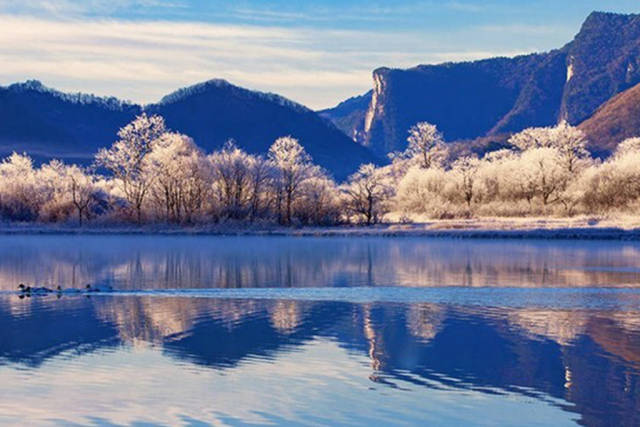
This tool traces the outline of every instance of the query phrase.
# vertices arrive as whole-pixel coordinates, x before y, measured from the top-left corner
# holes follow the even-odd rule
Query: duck
[[[87,292],[111,292],[113,291],[113,287],[109,285],[101,287],[93,287],[89,284],[87,284],[85,288],[86,293]]]
[[[77,294],[82,292],[80,289],[72,288],[63,289],[61,286],[57,286],[56,291],[59,294],[65,293],[66,294]]]
[[[23,294],[38,294],[42,295],[51,293],[54,291],[46,287],[35,287],[27,286],[21,283],[18,287],[19,291]]]

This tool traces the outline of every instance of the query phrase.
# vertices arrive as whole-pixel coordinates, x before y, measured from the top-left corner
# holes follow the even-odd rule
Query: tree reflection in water
[[[640,244],[619,242],[511,241],[393,238],[331,238],[168,236],[86,236],[0,236],[0,289],[13,289],[17,283],[72,287],[83,287],[86,283],[107,284],[123,289],[318,287],[361,286],[467,286],[536,287],[633,286],[640,285]]]
[[[640,315],[638,308],[640,277],[640,245],[625,242],[509,241],[391,238],[329,238],[170,236],[0,236],[0,375],[9,379],[0,385],[0,423],[15,395],[23,397],[18,406],[38,410],[38,405],[29,402],[44,390],[65,390],[62,383],[71,381],[72,392],[77,382],[103,390],[112,405],[122,401],[120,394],[128,378],[140,371],[128,366],[144,348],[142,368],[170,370],[178,377],[169,379],[172,389],[187,387],[180,377],[192,372],[250,378],[242,393],[260,397],[253,381],[258,376],[286,394],[289,387],[301,386],[304,394],[314,393],[314,406],[324,396],[334,409],[333,394],[339,387],[348,408],[362,392],[353,383],[385,391],[390,419],[412,412],[416,421],[423,421],[423,403],[435,400],[436,393],[458,392],[454,397],[444,396],[442,405],[470,394],[486,405],[490,396],[506,404],[511,396],[535,401],[588,425],[639,425]],[[155,295],[65,296],[21,299],[9,293],[20,283],[67,287],[108,284],[120,290],[156,290]],[[233,299],[192,291],[210,288],[241,289]],[[402,414],[392,412],[409,388],[422,401],[404,406]],[[86,378],[76,365],[89,358],[96,378]],[[296,355],[313,348],[316,360],[296,360]],[[111,389],[103,385],[111,378],[124,379]],[[279,384],[280,376],[293,372],[292,382]],[[314,292],[325,292],[323,301],[304,296]],[[180,296],[158,292],[164,289],[182,289]],[[285,396],[280,402],[288,409],[294,396]],[[264,293],[249,299],[246,287]],[[349,298],[376,293],[377,297],[364,300]],[[286,421],[277,411],[268,419]],[[370,404],[370,396],[361,396],[360,404]],[[233,397],[234,390],[217,390]],[[51,403],[51,395],[38,403]],[[522,403],[515,412],[528,410]],[[138,378],[148,384],[151,377]]]
[[[584,424],[637,425],[640,421],[637,409],[640,404],[640,312],[618,312],[595,310],[565,310],[538,308],[492,308],[423,303],[419,304],[372,303],[362,304],[276,300],[271,301],[198,298],[113,296],[97,298],[51,298],[20,300],[16,297],[0,298],[0,320],[1,324],[0,355],[3,362],[23,364],[37,370],[45,361],[71,349],[75,355],[143,343],[154,346],[170,357],[203,367],[222,371],[240,369],[239,364],[258,358],[276,364],[286,360],[288,351],[321,339],[332,340],[350,353],[366,355],[370,362],[370,380],[384,387],[395,387],[408,382],[427,390],[444,386],[490,393],[511,392],[549,401],[565,410],[577,413]]]

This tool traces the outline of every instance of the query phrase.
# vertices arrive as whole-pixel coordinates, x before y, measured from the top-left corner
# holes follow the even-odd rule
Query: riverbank
[[[225,235],[229,236],[244,235],[262,236],[333,237],[419,237],[442,238],[461,238],[544,239],[619,240],[640,240],[640,217],[633,217],[601,219],[590,217],[576,217],[574,218],[490,218],[442,220],[434,220],[407,224],[393,223],[370,226],[288,227],[266,224],[249,224],[231,223],[193,226],[149,225],[142,226],[93,224],[81,227],[69,224],[0,224],[0,234],[119,234],[160,235]]]

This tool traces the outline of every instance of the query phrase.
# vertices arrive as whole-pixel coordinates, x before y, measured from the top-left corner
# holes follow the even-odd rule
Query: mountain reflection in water
[[[640,244],[622,242],[510,241],[392,238],[317,238],[170,236],[0,236],[0,424],[196,425],[201,424],[335,424],[539,425],[640,426]],[[18,297],[15,286],[19,283],[80,288],[86,284],[115,286],[112,294]]]
[[[1,372],[16,369],[38,372],[47,370],[50,361],[62,358],[69,363],[63,367],[74,374],[73,360],[85,354],[105,354],[142,346],[182,363],[231,375],[259,361],[286,363],[290,353],[313,343],[332,342],[348,354],[366,361],[366,378],[371,385],[403,394],[408,386],[426,393],[443,388],[491,395],[513,394],[545,402],[570,414],[586,425],[638,425],[640,401],[640,312],[622,312],[536,308],[523,309],[467,307],[443,304],[404,304],[386,303],[358,304],[329,302],[234,300],[121,296],[23,299],[5,296],[0,299],[0,321],[2,325],[0,348]],[[12,395],[24,396],[20,391],[23,384],[5,384],[0,386],[2,402]],[[315,369],[313,364],[292,369]],[[118,366],[111,366],[112,373],[117,376]]]

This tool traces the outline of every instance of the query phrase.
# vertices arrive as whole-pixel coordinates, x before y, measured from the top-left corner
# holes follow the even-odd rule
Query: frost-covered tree
[[[517,169],[517,154],[511,150],[503,149],[496,151],[487,153],[479,163],[478,176],[477,192],[484,203],[507,200],[513,197],[515,176]]]
[[[416,165],[408,170],[402,179],[398,183],[395,202],[398,210],[406,214],[414,213],[419,214],[427,214],[437,216],[444,202],[443,197],[444,189],[448,179],[445,171],[440,168],[434,168],[424,169]]]
[[[183,222],[192,223],[197,220],[201,220],[206,212],[212,210],[209,203],[211,191],[211,179],[212,173],[210,165],[203,154],[199,151],[192,152],[190,157],[185,161],[192,166],[184,170],[188,173],[183,175],[182,182],[182,205],[184,213]]]
[[[292,223],[292,205],[299,196],[302,183],[311,176],[313,166],[311,162],[311,158],[300,144],[297,139],[290,136],[285,136],[277,139],[269,149],[268,158],[272,163],[275,171],[276,203],[279,218],[281,223],[289,225]]]
[[[540,199],[545,207],[552,202],[557,201],[557,197],[564,187],[566,183],[568,171],[564,167],[563,158],[561,154],[557,149],[549,147],[538,148],[530,149],[523,153],[520,159],[520,167],[519,178],[522,183],[522,188],[526,190],[533,190]]]
[[[231,140],[226,143],[222,149],[209,156],[209,160],[212,166],[214,182],[219,206],[223,216],[240,219],[246,216],[248,211],[252,196],[251,192],[252,180],[251,172],[252,160],[251,156],[236,146],[236,144]]]
[[[597,167],[592,166],[583,170],[580,174],[566,183],[558,194],[558,201],[563,206],[564,210],[563,214],[570,216],[573,216],[576,212],[580,204],[583,203],[587,189],[586,184],[588,181],[584,178],[588,178],[592,171],[597,170]]]
[[[510,137],[508,142],[515,147],[522,151],[526,151],[532,149],[553,147],[552,134],[552,127],[537,127],[535,128],[527,128],[518,133],[515,134]]]
[[[96,181],[96,177],[86,170],[76,165],[66,166],[64,173],[65,179],[65,183],[70,195],[72,203],[77,213],[79,224],[82,225],[84,218],[89,219],[89,214],[91,206],[96,200],[96,194],[97,190]]]
[[[80,224],[101,214],[106,221],[131,218],[182,223],[229,218],[240,220],[277,220],[282,224],[333,224],[343,221],[358,221],[368,224],[379,222],[388,213],[446,218],[469,214],[472,208],[475,215],[507,215],[630,212],[640,206],[640,138],[631,138],[620,143],[613,155],[605,161],[592,159],[586,149],[586,139],[581,131],[563,122],[554,127],[526,129],[509,139],[515,148],[488,153],[481,159],[466,156],[461,150],[449,153],[436,126],[421,122],[411,128],[407,150],[394,156],[391,164],[383,167],[364,165],[339,188],[326,171],[315,165],[298,141],[290,136],[277,139],[265,157],[249,154],[230,142],[207,157],[188,136],[168,131],[162,118],[143,114],[119,131],[117,141],[108,149],[100,150],[95,163],[111,172],[106,175],[55,160],[36,168],[28,156],[14,153],[0,163],[0,215],[8,221],[65,221],[77,217]],[[459,159],[445,164],[445,158],[456,154]]]
[[[425,122],[419,122],[409,129],[408,145],[402,157],[412,160],[417,163],[420,167],[425,169],[442,166],[447,156],[447,148],[444,142],[443,137],[435,125]]]
[[[252,155],[237,147],[233,141],[228,141],[222,149],[211,154],[208,158],[212,166],[213,175],[213,186],[215,191],[219,214],[224,217],[239,219],[247,218],[252,221],[260,215],[266,214],[269,203],[269,185],[274,177],[274,167],[271,161],[266,161],[263,156]]]
[[[388,202],[393,194],[393,188],[388,184],[388,179],[381,169],[377,169],[373,164],[366,164],[361,166],[357,172],[350,176],[347,183],[341,187],[345,198],[345,205],[348,211],[352,214],[363,219],[363,222],[369,225],[379,222],[388,211]]]
[[[211,166],[201,151],[189,137],[178,133],[166,132],[154,141],[151,152],[147,154],[146,167],[150,175],[154,177],[151,187],[152,199],[162,212],[165,220],[171,222],[191,222],[202,213],[203,206],[208,198],[211,178]]]
[[[570,125],[564,120],[559,125],[552,127],[528,128],[514,135],[509,139],[509,143],[523,151],[540,148],[552,148],[557,150],[562,166],[567,172],[571,174],[575,173],[589,156],[586,146],[587,142],[585,134],[577,128]]]
[[[581,170],[585,166],[590,158],[587,148],[587,139],[585,134],[577,128],[570,125],[565,121],[563,121],[553,129],[553,139],[555,142],[554,146],[558,151],[564,168],[568,173],[573,175]]]
[[[261,156],[250,156],[248,166],[250,177],[250,182],[249,197],[250,203],[249,218],[252,222],[259,216],[266,212],[269,207],[270,201],[267,195],[270,183],[275,175],[272,163]]]
[[[452,175],[455,192],[460,195],[461,195],[467,206],[470,209],[477,185],[476,183],[478,171],[480,167],[480,161],[474,157],[467,156],[457,160],[452,164],[450,176]]]
[[[37,219],[42,201],[37,175],[31,158],[25,154],[21,155],[14,152],[14,153],[0,163],[0,210],[3,216],[9,220],[30,221]]]
[[[301,186],[301,195],[297,201],[294,208],[296,215],[302,223],[309,224],[334,224],[340,220],[341,214],[337,187],[334,181],[320,168],[315,166],[311,172],[310,177],[303,182]]]
[[[54,159],[48,163],[43,165],[36,171],[36,175],[38,182],[38,191],[41,203],[39,214],[39,219],[48,222],[59,222],[67,220],[72,214],[73,208],[66,176],[66,166],[63,162]]]
[[[582,198],[583,204],[604,213],[614,209],[628,209],[633,202],[637,202],[640,197],[640,152],[636,147],[637,141],[629,140],[626,144],[620,146],[614,155],[602,164],[589,168],[582,179],[582,187],[584,194]]]
[[[621,142],[617,147],[614,154],[615,158],[621,158],[628,155],[640,155],[640,137],[636,137],[632,138],[629,138]]]
[[[153,179],[146,167],[146,157],[152,150],[154,142],[167,131],[163,117],[157,116],[148,116],[144,113],[118,131],[119,139],[108,149],[101,149],[96,156],[96,163],[110,171],[117,180],[125,197],[136,213],[136,219],[139,224],[142,220],[142,208]]]

